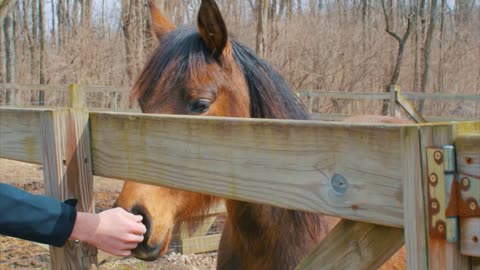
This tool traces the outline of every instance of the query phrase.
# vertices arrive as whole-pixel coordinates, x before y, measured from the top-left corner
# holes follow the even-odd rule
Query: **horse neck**
[[[226,203],[229,219],[233,237],[239,237],[233,241],[239,246],[236,247],[245,257],[256,256],[256,262],[262,262],[257,256],[262,253],[266,258],[263,262],[262,269],[289,269],[296,266],[315,246],[323,236],[322,233],[325,227],[319,215],[310,213],[257,204],[231,200],[227,200]]]

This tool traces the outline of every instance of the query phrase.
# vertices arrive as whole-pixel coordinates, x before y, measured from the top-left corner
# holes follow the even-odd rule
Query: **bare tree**
[[[437,17],[437,0],[432,0],[431,5],[430,16],[430,20],[427,32],[425,41],[423,57],[422,59],[423,67],[421,79],[420,92],[425,93],[429,77],[430,70],[430,60],[431,50],[433,38],[433,31],[434,33]],[[420,100],[418,112],[422,113],[424,109],[424,100]]]
[[[45,0],[38,0],[39,6],[39,18],[40,40],[40,46],[39,69],[39,83],[41,84],[45,84],[46,82],[46,73],[45,68],[46,54],[46,50],[45,27]],[[39,105],[43,106],[44,100],[43,91],[39,91],[39,100],[40,104]]]
[[[387,11],[384,0],[382,0],[381,3],[386,25],[385,31],[391,36],[398,42],[398,48],[397,55],[395,63],[390,81],[386,87],[386,91],[389,91],[389,86],[397,84],[399,79],[401,67],[403,59],[406,44],[410,34],[412,26],[412,18],[413,14],[409,14],[407,17],[407,28],[402,38],[396,33],[391,30],[391,28],[389,16],[392,16],[390,12]],[[387,115],[389,103],[385,100],[382,107],[382,114]]]
[[[268,20],[268,15],[270,4],[270,0],[257,0],[257,23],[256,46],[256,53],[262,57],[266,57],[267,38]]]
[[[6,14],[7,14],[11,7],[16,1],[17,0],[2,0],[4,1],[0,2],[0,21],[3,21],[4,18]]]

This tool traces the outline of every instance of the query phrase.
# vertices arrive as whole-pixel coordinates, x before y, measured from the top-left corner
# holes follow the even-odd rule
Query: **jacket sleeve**
[[[29,193],[10,185],[0,183],[0,234],[42,243],[59,247],[65,244],[72,232],[75,222],[77,214],[75,207],[67,203],[63,203],[54,199],[40,195],[36,195]]]

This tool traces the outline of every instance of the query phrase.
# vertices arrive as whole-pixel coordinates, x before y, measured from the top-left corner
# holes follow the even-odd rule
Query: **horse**
[[[137,100],[143,113],[152,113],[255,118],[269,118],[307,120],[309,116],[301,102],[279,73],[250,49],[228,34],[226,26],[215,0],[202,0],[197,19],[197,27],[182,26],[177,28],[152,2],[148,2],[151,18],[151,26],[158,43],[133,86],[131,96]],[[273,269],[278,270],[295,268],[325,235],[329,228],[327,218],[319,214],[292,210],[254,203],[225,199],[227,216],[218,251],[217,269]],[[224,199],[213,196],[126,181],[115,204],[135,214],[142,215],[147,231],[142,242],[131,253],[141,260],[155,260],[167,250],[175,224],[189,221],[192,217],[207,213],[209,209]]]

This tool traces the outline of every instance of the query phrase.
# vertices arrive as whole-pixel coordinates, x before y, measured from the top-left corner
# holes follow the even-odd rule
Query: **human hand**
[[[129,256],[131,252],[139,243],[143,241],[146,228],[141,222],[143,217],[139,215],[134,215],[121,208],[114,208],[102,212],[98,214],[93,214],[78,212],[76,221],[70,239],[76,239],[87,242],[108,253],[117,256]]]

